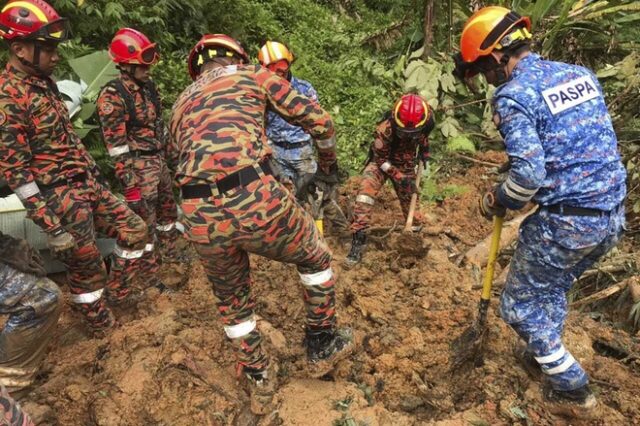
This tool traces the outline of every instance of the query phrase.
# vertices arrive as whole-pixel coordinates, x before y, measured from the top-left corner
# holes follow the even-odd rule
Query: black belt
[[[135,150],[131,151],[131,155],[134,157],[150,156],[154,156],[160,153],[160,152],[159,148],[155,150]]]
[[[74,183],[85,181],[88,178],[87,173],[80,173],[65,179],[59,180],[46,185],[38,183],[38,188],[42,191],[46,192],[61,186],[70,185]]]
[[[289,142],[280,142],[272,141],[273,144],[277,146],[286,150],[301,148],[306,146],[310,144],[311,140],[307,140],[305,141],[293,143]]]
[[[224,193],[240,186],[245,186],[254,181],[259,179],[260,175],[254,166],[248,166],[210,184],[204,184],[186,185],[181,187],[182,199],[208,198],[214,195],[212,188],[216,188],[218,193]],[[269,159],[265,159],[258,163],[258,165],[265,175],[272,175],[274,174],[269,163]]]
[[[611,212],[602,210],[589,208],[576,207],[557,204],[556,205],[544,206],[540,207],[550,213],[567,216],[588,216],[597,217],[608,216]]]

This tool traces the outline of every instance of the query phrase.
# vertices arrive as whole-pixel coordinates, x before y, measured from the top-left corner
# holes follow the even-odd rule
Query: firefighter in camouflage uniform
[[[250,65],[246,53],[236,40],[224,35],[204,35],[191,52],[188,61],[191,76],[196,81],[180,95],[173,108],[170,129],[172,139],[171,162],[176,162],[176,177],[182,193],[181,207],[184,214],[185,235],[194,244],[214,291],[225,332],[235,348],[239,372],[243,372],[250,385],[253,413],[263,414],[268,410],[276,383],[275,363],[269,361],[263,350],[254,314],[255,301],[251,291],[249,252],[296,265],[303,288],[307,316],[306,325],[307,354],[317,373],[327,372],[335,362],[350,353],[353,347],[351,329],[336,327],[334,277],[331,267],[331,252],[315,226],[312,217],[297,204],[291,194],[275,177],[264,127],[267,108],[271,108],[308,132],[316,141],[319,160],[318,174],[326,176],[337,173],[335,137],[331,118],[316,103],[293,89],[288,81],[258,65]]]
[[[361,261],[366,242],[366,235],[376,197],[386,180],[390,178],[406,219],[408,214],[412,196],[417,190],[415,183],[417,161],[427,162],[429,155],[428,136],[434,127],[435,121],[431,109],[421,97],[415,94],[405,94],[398,100],[393,108],[378,125],[358,193],[356,199],[351,229],[353,233],[351,249],[344,262],[344,267],[351,268]],[[416,208],[414,223],[418,228],[423,219]]]
[[[157,89],[149,75],[150,69],[159,59],[157,48],[145,35],[135,29],[123,28],[116,33],[109,47],[109,55],[120,71],[120,76],[110,82],[103,88],[97,101],[97,109],[104,140],[109,154],[115,162],[115,173],[122,185],[126,201],[130,208],[146,221],[151,241],[145,246],[145,253],[136,269],[149,275],[144,277],[148,284],[164,288],[156,275],[159,270],[159,251],[154,237],[156,233],[170,254],[175,248],[177,208],[172,191],[172,179],[164,157],[166,149],[164,126],[161,115],[161,106]],[[126,284],[112,283],[116,286]]]
[[[270,109],[267,114],[267,121],[266,134],[272,145],[274,159],[285,177],[291,179],[296,189],[296,196],[304,203],[310,200],[312,204],[316,203],[316,197],[323,197],[317,200],[320,205],[316,214],[311,208],[312,214],[323,215],[332,223],[334,233],[343,233],[348,231],[349,225],[345,216],[337,201],[337,190],[338,178],[328,182],[315,179],[315,185],[308,185],[314,179],[317,168],[317,163],[314,157],[313,141],[310,135],[301,127],[290,123],[274,111]],[[267,41],[261,48],[258,55],[258,59],[261,65],[280,76],[287,79],[293,88],[313,101],[317,101],[318,97],[317,92],[310,83],[292,75],[290,68],[294,60],[294,56],[286,46],[279,42]]]
[[[461,51],[457,58],[456,74],[466,79],[481,72],[490,83],[498,87],[493,96],[494,121],[503,137],[511,167],[506,181],[488,191],[480,201],[480,210],[486,218],[504,214],[506,209],[521,209],[531,200],[540,207],[523,222],[502,297],[500,310],[503,318],[524,341],[518,353],[521,363],[533,374],[545,377],[545,397],[550,411],[559,414],[585,418],[593,417],[597,411],[597,402],[584,369],[563,344],[561,338],[567,311],[566,294],[581,274],[615,245],[623,232],[626,173],[617,148],[617,141],[599,82],[594,74],[583,67],[545,60],[530,50],[530,20],[504,8],[495,6],[480,9],[466,22],[461,38]]]
[[[0,12],[0,33],[8,44],[10,52],[8,64],[0,76],[0,168],[9,186],[24,204],[28,215],[46,234],[52,254],[60,259],[67,268],[72,303],[81,310],[90,325],[97,330],[113,325],[113,317],[104,300],[103,294],[107,278],[107,272],[96,243],[95,228],[108,229],[117,235],[116,257],[111,272],[121,273],[125,258],[139,256],[146,241],[146,228],[143,221],[97,181],[98,175],[96,165],[74,130],[65,105],[50,75],[59,61],[57,45],[68,38],[69,31],[66,20],[59,17],[55,10],[42,0],[10,1]]]

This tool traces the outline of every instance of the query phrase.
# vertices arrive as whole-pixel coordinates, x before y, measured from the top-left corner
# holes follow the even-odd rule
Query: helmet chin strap
[[[30,61],[24,58],[18,57],[18,60],[25,66],[34,70],[36,75],[41,76],[47,76],[45,72],[40,68],[40,63],[41,47],[39,42],[35,41],[33,43],[34,47],[33,54],[33,59],[34,60]]]
[[[143,87],[146,83],[143,81],[135,77],[135,69],[136,69],[138,65],[136,64],[124,64],[124,66],[122,65],[118,65],[117,68],[121,73],[126,75],[130,77],[138,86]],[[128,69],[126,69],[132,66],[133,72]]]
[[[496,75],[496,83],[498,86],[503,84],[507,82],[509,78],[507,68],[510,59],[510,55],[504,54],[501,58],[496,67],[494,71]]]

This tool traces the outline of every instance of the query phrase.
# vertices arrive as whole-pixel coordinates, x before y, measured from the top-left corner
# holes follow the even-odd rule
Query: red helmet
[[[121,28],[114,36],[109,47],[109,55],[113,61],[117,64],[152,65],[156,63],[160,57],[156,43],[152,43],[149,38],[139,31],[131,28]]]
[[[249,62],[249,57],[239,42],[229,36],[222,34],[205,34],[198,42],[191,51],[188,58],[189,73],[194,81],[200,73],[201,66],[208,60],[219,57],[230,57],[237,56],[245,62]]]
[[[419,95],[413,94],[405,94],[396,103],[393,112],[393,121],[394,127],[398,136],[417,136],[425,132],[429,132],[433,129],[434,123],[433,115],[429,106]]]
[[[49,4],[42,0],[11,0],[4,6],[0,12],[0,35],[6,40],[23,39],[56,42],[65,42],[70,36],[70,30],[68,22],[65,18],[61,18],[55,10]]]

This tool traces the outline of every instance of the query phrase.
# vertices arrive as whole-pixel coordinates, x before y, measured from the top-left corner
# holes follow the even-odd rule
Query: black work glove
[[[16,238],[0,233],[0,262],[5,264],[21,272],[41,277],[47,276],[43,260],[38,251],[32,248],[25,240]]]
[[[428,148],[426,148],[422,146],[420,146],[418,152],[418,161],[422,162],[424,167],[426,168],[427,164],[427,163],[430,159],[430,154]]]
[[[481,213],[484,218],[488,220],[492,220],[494,216],[503,217],[506,215],[506,207],[499,203],[497,199],[497,187],[493,187],[492,189],[487,192],[480,198],[479,203],[479,208]]]
[[[412,194],[417,193],[417,189],[415,179],[416,181],[416,176],[401,174],[401,176],[399,180],[399,185],[404,188]]]

